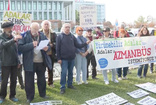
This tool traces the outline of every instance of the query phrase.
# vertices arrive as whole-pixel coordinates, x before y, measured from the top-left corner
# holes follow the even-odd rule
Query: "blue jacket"
[[[23,55],[23,62],[24,70],[27,71],[33,71],[33,65],[34,51],[33,41],[32,38],[31,33],[32,32],[29,31],[25,32],[22,39],[18,41],[18,49]],[[46,36],[41,32],[39,32],[40,36],[39,34],[39,42],[42,40],[47,40]],[[48,44],[49,48],[50,50],[50,47]]]
[[[57,36],[56,41],[56,49],[57,59],[60,60],[71,60],[75,59],[76,48],[81,48],[87,45],[86,43],[82,44],[79,44],[77,41],[77,40],[74,35],[70,33],[71,34],[67,35],[63,33],[61,33],[61,34]]]
[[[85,37],[81,36],[78,36],[77,34],[76,38],[78,42],[78,43],[82,44],[87,42],[87,39]],[[81,53],[79,52],[85,53],[86,51],[84,50],[86,50],[90,47],[88,45],[82,48],[78,48],[76,49],[76,53]]]

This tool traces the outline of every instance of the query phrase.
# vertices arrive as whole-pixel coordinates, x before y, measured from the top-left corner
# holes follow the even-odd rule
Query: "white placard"
[[[123,105],[136,105],[134,104],[129,102],[125,104]]]
[[[46,101],[34,103],[30,103],[30,105],[62,105],[62,101],[60,100],[49,100],[51,101]]]
[[[156,99],[150,96],[148,96],[144,98],[137,102],[138,104],[143,105],[156,105]]]
[[[103,96],[90,100],[89,100],[85,102],[89,105],[118,105],[128,102],[128,101],[122,98],[114,93],[110,93],[108,94]]]
[[[137,89],[137,90],[131,92],[127,92],[127,94],[134,98],[140,98],[149,94],[149,93],[141,89]]]
[[[97,70],[104,70],[117,68],[133,66],[145,64],[156,62],[156,58],[155,54],[156,50],[155,49],[156,47],[154,46],[156,43],[156,36],[150,36],[146,37],[120,38],[114,39],[116,38],[110,39],[110,38],[102,40],[96,40],[92,41],[92,45],[97,64]]]
[[[3,22],[7,22],[10,21],[14,23],[13,31],[15,31],[18,32],[16,31],[24,32],[28,30],[30,30],[30,26],[32,19],[32,15],[27,13],[23,13],[12,11],[4,11],[3,16]]]
[[[155,84],[148,82],[146,83],[134,85],[136,86],[151,92],[156,93],[156,84]]]
[[[80,26],[84,28],[91,28],[96,26],[97,24],[97,10],[96,5],[94,6],[81,6],[80,9]]]

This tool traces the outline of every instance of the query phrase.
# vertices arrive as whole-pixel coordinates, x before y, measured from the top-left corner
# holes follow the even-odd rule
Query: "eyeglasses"
[[[84,30],[80,30],[78,31],[82,31]]]

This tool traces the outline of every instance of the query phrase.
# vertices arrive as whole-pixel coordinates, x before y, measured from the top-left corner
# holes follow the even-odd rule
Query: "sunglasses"
[[[78,31],[82,31],[84,30],[80,30]]]

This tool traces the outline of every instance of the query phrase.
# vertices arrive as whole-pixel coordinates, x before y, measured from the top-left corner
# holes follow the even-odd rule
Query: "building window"
[[[59,2],[59,10],[62,10],[62,5],[61,4],[63,3]]]
[[[32,12],[28,12],[28,14],[32,14]]]
[[[49,19],[52,20],[52,12],[49,12]]]
[[[57,12],[55,12],[54,15],[54,19],[57,20]]]
[[[44,20],[47,20],[47,12],[44,12]]]
[[[26,2],[24,0],[22,3],[23,10],[26,10]]]
[[[41,10],[42,10],[42,1],[39,1],[38,4],[38,9]]]
[[[52,2],[49,2],[49,10],[52,10]]]
[[[6,0],[5,5],[6,10],[8,10],[8,2]]]
[[[0,21],[2,21],[3,16],[3,12],[0,12]]]
[[[54,10],[57,10],[57,2],[54,2]]]
[[[17,1],[17,10],[21,10],[21,6],[20,1]]]
[[[47,10],[47,2],[44,2],[44,10]]]
[[[30,1],[28,1],[28,10],[32,10],[32,2]]]
[[[37,20],[37,12],[34,12],[33,16],[34,20]]]
[[[33,9],[36,10],[37,10],[37,2],[35,0],[33,3]]]
[[[62,20],[62,12],[59,12],[59,19]]]
[[[11,4],[11,10],[15,10],[15,1],[12,1]]]
[[[39,12],[39,20],[42,20],[42,12]]]
[[[3,1],[0,1],[0,10],[4,10]]]

